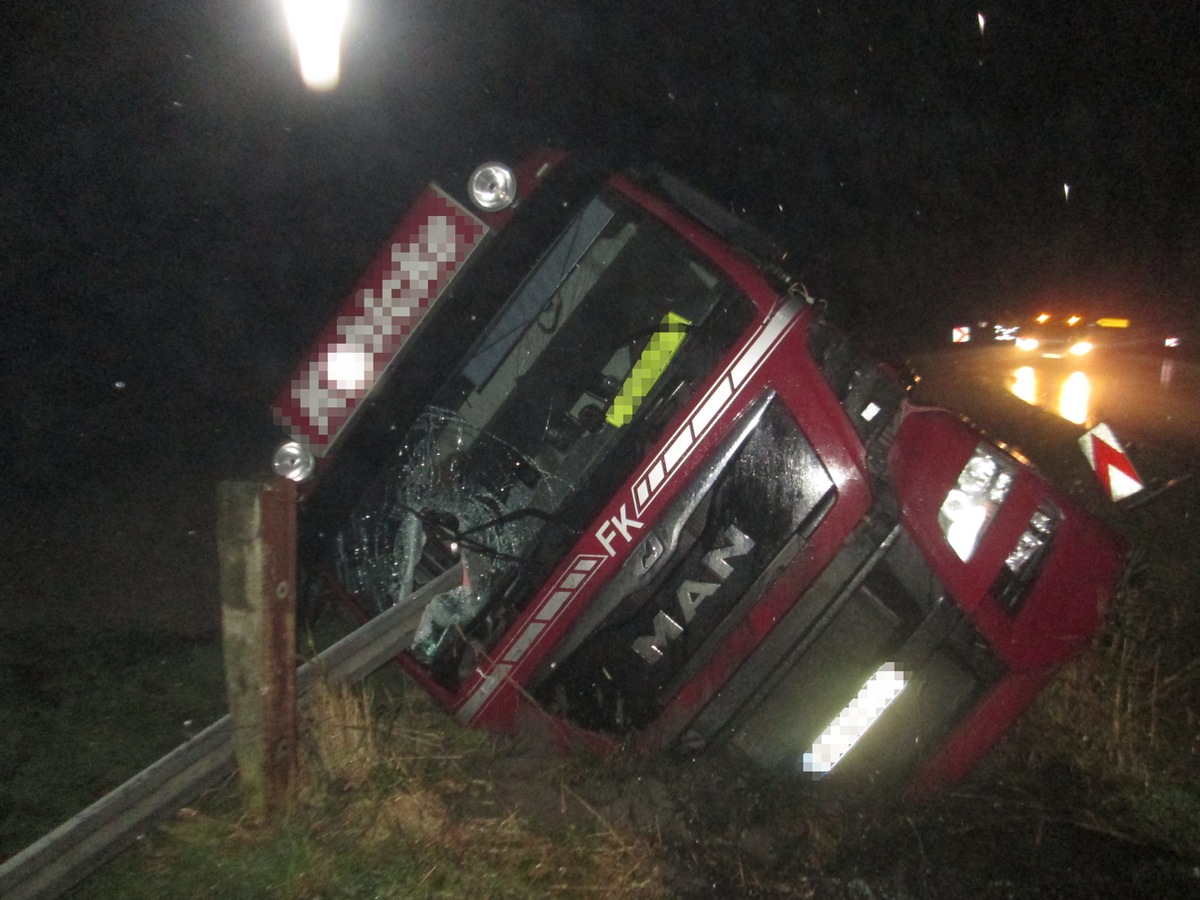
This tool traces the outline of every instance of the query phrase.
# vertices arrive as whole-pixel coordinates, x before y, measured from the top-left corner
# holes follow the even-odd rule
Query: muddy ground
[[[1064,765],[1021,774],[1020,781],[1006,780],[1014,749],[1006,748],[952,793],[921,804],[839,797],[806,784],[759,777],[733,761],[707,757],[700,760],[627,758],[609,761],[573,782],[535,776],[553,766],[537,747],[518,744],[486,778],[492,787],[486,802],[547,823],[587,825],[599,820],[614,828],[650,835],[663,852],[675,897],[929,898],[1185,898],[1200,892],[1200,858],[1188,858],[1151,837],[1123,828],[1121,809],[1100,785],[1087,785]]]

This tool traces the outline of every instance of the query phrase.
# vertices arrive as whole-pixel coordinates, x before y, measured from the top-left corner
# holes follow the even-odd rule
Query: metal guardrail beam
[[[46,900],[60,896],[161,821],[234,771],[233,726],[228,714],[0,866],[0,896],[8,900]],[[297,672],[297,693],[302,696],[321,682],[329,684],[356,683],[405,649],[427,600],[461,582],[462,570],[458,565],[354,631],[305,664]]]

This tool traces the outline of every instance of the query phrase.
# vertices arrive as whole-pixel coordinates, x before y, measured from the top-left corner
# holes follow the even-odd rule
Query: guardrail
[[[44,900],[62,895],[158,823],[233,772],[235,767],[232,721],[228,714],[0,866],[0,897],[10,900]],[[461,567],[456,566],[371,620],[300,667],[297,673],[297,693],[301,698],[320,682],[333,685],[358,682],[405,649],[427,600],[461,582]]]

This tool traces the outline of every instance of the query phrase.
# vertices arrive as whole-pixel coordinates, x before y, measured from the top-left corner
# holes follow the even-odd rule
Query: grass
[[[1025,749],[1027,771],[1040,772],[1054,764],[1067,768],[1099,797],[1103,815],[1144,840],[1161,842],[1192,858],[1200,857],[1200,672],[1193,641],[1200,632],[1200,575],[1189,562],[1200,557],[1200,534],[1189,528],[1185,512],[1200,504],[1200,486],[1191,483],[1160,504],[1130,517],[1128,524],[1136,543],[1124,584],[1102,631],[1090,650],[1071,662],[1007,742]]]
[[[11,856],[97,800],[226,713],[222,649],[219,638],[188,638],[160,632],[32,626],[0,631],[0,805],[0,860]],[[311,653],[340,635],[337,625],[328,622],[319,633],[302,635],[301,642]]]
[[[359,690],[323,690],[308,709],[301,771],[290,807],[273,823],[249,821],[242,816],[235,786],[227,785],[85,882],[80,898],[154,898],[165,896],[240,898],[429,897],[526,897],[601,894],[616,897],[664,896],[658,864],[647,838],[618,830],[572,795],[571,782],[586,779],[592,762],[548,756],[542,762],[539,783],[522,785],[527,797],[549,790],[561,805],[559,815],[547,818],[521,813],[497,798],[509,790],[513,747],[484,734],[456,727],[404,682],[386,679]]]
[[[191,640],[161,634],[28,628],[0,632],[0,770],[0,859],[16,852],[120,784],[225,713],[220,642]]]

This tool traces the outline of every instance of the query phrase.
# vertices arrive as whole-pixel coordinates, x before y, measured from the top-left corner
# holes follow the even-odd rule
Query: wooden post
[[[284,809],[297,767],[297,722],[295,621],[296,584],[295,547],[296,486],[289,479],[276,478],[266,483],[222,482],[218,489],[218,547],[220,559],[224,659],[234,747],[249,813],[263,819]]]

